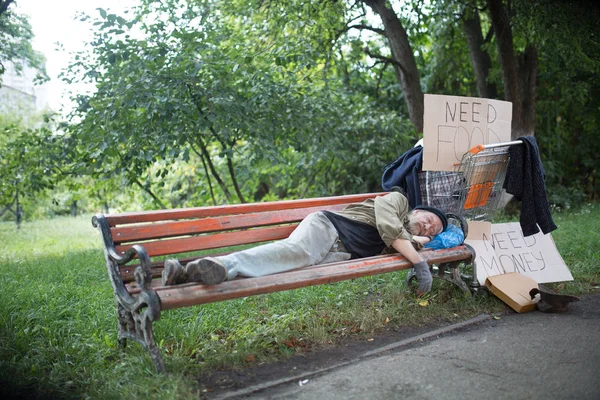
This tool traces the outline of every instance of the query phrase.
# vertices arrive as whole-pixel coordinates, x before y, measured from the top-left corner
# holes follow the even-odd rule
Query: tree
[[[495,34],[499,57],[502,68],[505,100],[512,102],[512,129],[511,133],[512,139],[525,135],[533,135],[535,130],[535,106],[536,80],[538,69],[538,50],[534,43],[527,42],[523,51],[516,55],[509,13],[501,0],[488,0],[488,7]]]
[[[0,0],[0,87],[1,85],[1,77],[5,71],[7,62],[12,62],[19,71],[23,62],[39,71],[41,80],[47,80],[48,78],[45,71],[44,58],[42,54],[33,50],[31,43],[33,36],[32,28],[26,17],[14,12],[11,6],[14,4],[14,0]]]
[[[89,77],[98,89],[93,95],[78,97],[79,106],[72,116],[80,122],[71,124],[70,131],[80,170],[88,172],[98,179],[123,176],[129,184],[135,184],[147,191],[161,208],[166,206],[158,192],[171,172],[168,166],[200,161],[204,177],[214,202],[230,201],[234,191],[241,202],[269,181],[279,186],[283,181],[270,178],[257,181],[248,170],[257,165],[289,165],[285,171],[304,183],[289,181],[279,194],[286,197],[292,191],[305,194],[316,190],[329,194],[328,185],[336,191],[347,190],[364,182],[346,180],[353,176],[342,162],[347,157],[360,158],[363,151],[372,152],[374,135],[383,136],[381,143],[399,136],[391,128],[404,122],[370,108],[368,99],[362,99],[365,110],[355,104],[356,100],[337,82],[331,80],[331,71],[326,68],[329,55],[322,50],[331,46],[333,36],[342,20],[343,13],[300,4],[302,11],[311,17],[336,22],[329,24],[309,24],[291,12],[280,25],[272,21],[282,17],[265,18],[273,9],[266,7],[237,9],[242,3],[200,2],[190,5],[184,2],[173,1],[164,3],[146,2],[134,20],[101,12],[92,56],[80,55],[65,77],[71,81]],[[317,190],[315,184],[337,172],[344,177],[340,181],[331,182]],[[380,151],[375,157],[383,156],[379,164],[369,164],[369,170],[378,172],[388,161]],[[140,39],[128,38],[128,31],[135,24],[144,36]],[[359,175],[367,160],[351,163]],[[145,23],[147,15],[162,15]],[[349,134],[367,139],[355,142]]]
[[[0,216],[8,211],[12,211],[16,218],[16,224],[20,225],[23,215],[23,211],[21,205],[23,196],[34,197],[45,190],[53,187],[59,179],[59,174],[62,163],[63,150],[60,138],[46,128],[34,129],[22,129],[15,125],[5,127],[3,133],[8,137],[13,138],[0,148]]]
[[[485,48],[489,42],[493,33],[492,29],[484,36],[480,19],[480,14],[478,8],[474,7],[465,7],[462,11],[462,22],[463,28],[468,45],[470,59],[474,73],[479,97],[484,98],[494,99],[498,97],[496,84],[489,79],[489,74],[492,67],[492,61],[490,55]]]
[[[409,42],[407,33],[402,23],[392,8],[387,0],[364,0],[364,3],[371,7],[375,13],[379,15],[384,27],[384,33],[389,43],[394,67],[400,83],[408,109],[410,119],[418,132],[423,132],[424,99],[418,70],[413,50]]]

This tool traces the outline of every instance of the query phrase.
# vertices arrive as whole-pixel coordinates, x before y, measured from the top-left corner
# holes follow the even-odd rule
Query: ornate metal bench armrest
[[[104,250],[109,276],[119,303],[129,311],[138,311],[140,308],[147,307],[151,320],[158,320],[160,315],[160,301],[156,293],[152,288],[152,278],[151,261],[147,252],[142,245],[133,245],[124,255],[120,255],[116,252],[109,226],[104,215],[98,214],[92,218],[92,225],[100,230],[103,238]],[[141,264],[135,270],[134,275],[136,282],[141,289],[141,293],[135,299],[129,294],[120,274],[119,266],[125,265],[137,256]]]

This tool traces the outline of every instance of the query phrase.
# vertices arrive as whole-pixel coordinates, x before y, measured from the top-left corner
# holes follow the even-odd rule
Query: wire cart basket
[[[510,146],[523,143],[519,141],[513,141],[486,145],[477,145],[464,154],[460,163],[456,164],[456,171],[421,171],[419,175],[421,195],[423,203],[443,210],[448,213],[456,214],[466,219],[488,221],[498,208],[502,193],[502,188],[506,174],[509,158],[508,150]]]

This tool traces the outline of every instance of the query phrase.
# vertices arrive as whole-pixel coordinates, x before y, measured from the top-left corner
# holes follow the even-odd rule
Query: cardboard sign
[[[486,277],[515,272],[531,277],[538,283],[570,281],[573,277],[558,251],[550,234],[545,235],[541,232],[532,236],[524,237],[519,223],[491,224],[490,234],[486,234],[485,222],[477,222],[469,221],[469,234],[465,242],[473,247],[476,253],[475,263],[477,279],[481,285],[485,284]]]
[[[511,141],[512,103],[508,102],[489,99],[425,94],[424,100],[424,138],[423,171],[454,171],[456,163],[460,162],[464,153],[476,145]]]

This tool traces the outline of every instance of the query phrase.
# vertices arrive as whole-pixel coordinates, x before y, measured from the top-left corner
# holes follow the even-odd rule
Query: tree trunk
[[[204,160],[204,156],[200,155],[200,158],[202,162],[204,171],[206,176],[209,187],[210,194],[214,205],[216,206],[217,204],[214,194],[214,189],[213,191],[212,183],[208,169],[206,161]]]
[[[228,202],[230,202],[231,195],[227,187],[219,175],[215,168],[205,143],[199,135],[198,140],[198,144],[200,148],[204,160],[207,163],[211,173],[221,188]]]
[[[514,139],[519,136],[522,108],[519,86],[519,79],[517,61],[514,53],[512,33],[510,25],[509,15],[501,0],[488,0],[488,5],[493,28],[495,33],[497,46],[503,75],[504,95],[506,101],[512,102],[512,128],[511,137]]]
[[[234,186],[234,188],[239,199],[241,203],[246,203],[246,201],[241,191],[238,183],[233,165],[233,161],[229,155],[227,155],[227,164],[231,179]]]
[[[483,48],[485,41],[482,33],[479,13],[476,9],[472,11],[472,15],[470,11],[465,12],[463,19],[463,26],[469,49],[470,59],[475,75],[479,97],[484,98],[493,99],[497,98],[497,89],[495,84],[488,82],[488,77],[491,66],[491,60],[489,55]]]
[[[528,45],[519,60],[519,84],[521,91],[522,109],[520,129],[517,133],[517,137],[525,135],[534,135],[536,119],[535,114],[537,80],[538,62],[538,57],[537,48]]]
[[[383,23],[386,36],[387,36],[392,55],[399,65],[394,67],[399,70],[398,75],[406,103],[408,107],[409,118],[419,133],[423,131],[424,96],[421,89],[419,73],[417,67],[413,51],[409,43],[407,34],[401,22],[389,4],[387,0],[363,0],[375,13],[379,15]]]
[[[190,146],[192,150],[200,159],[202,163],[209,187],[210,194],[213,202],[213,205],[217,205],[211,180],[210,175],[205,158],[204,154],[197,151],[194,145],[194,142],[190,135],[187,136],[187,141]],[[201,145],[204,145],[203,141],[200,139]],[[209,157],[209,163],[211,161]],[[212,163],[211,166],[212,168]]]
[[[23,213],[19,197],[19,191],[17,187],[16,192],[16,210],[15,214],[17,229],[20,229],[22,220]]]

